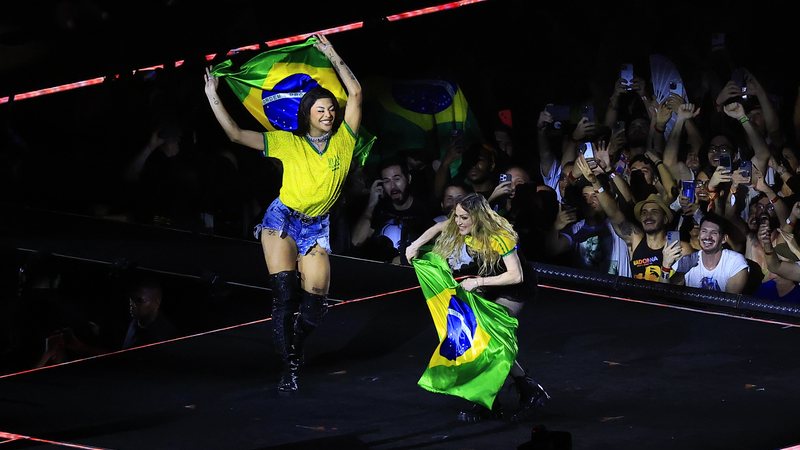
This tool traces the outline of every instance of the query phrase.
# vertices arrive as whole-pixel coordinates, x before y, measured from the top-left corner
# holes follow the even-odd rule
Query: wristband
[[[793,226],[794,224],[794,222],[790,219],[792,218],[787,218],[786,220],[786,224],[789,225]]]
[[[609,178],[613,180],[615,177],[616,179],[617,174],[616,173],[612,171],[609,175]]]
[[[780,197],[776,195],[773,199],[770,199],[770,203],[775,204],[779,201]]]
[[[741,117],[737,120],[742,124],[745,124],[743,123],[749,122],[750,119],[749,119],[746,115]]]
[[[603,193],[605,191],[604,187],[600,186],[602,187],[599,187],[596,191],[599,195],[599,193]]]

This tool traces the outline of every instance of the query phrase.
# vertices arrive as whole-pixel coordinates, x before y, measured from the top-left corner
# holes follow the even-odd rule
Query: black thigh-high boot
[[[284,363],[284,372],[278,386],[279,391],[290,392],[296,390],[296,369],[292,370],[292,345],[294,330],[293,322],[294,316],[299,307],[298,293],[299,289],[299,283],[296,271],[285,271],[270,275],[269,279],[273,294],[272,314],[273,334],[273,340],[276,351],[281,357]]]
[[[292,349],[289,360],[289,366],[295,368],[294,373],[294,378],[295,386],[297,383],[297,373],[303,362],[304,344],[306,339],[319,324],[327,311],[327,299],[325,295],[320,295],[302,291],[300,298],[299,314],[294,323],[294,333],[291,347]]]

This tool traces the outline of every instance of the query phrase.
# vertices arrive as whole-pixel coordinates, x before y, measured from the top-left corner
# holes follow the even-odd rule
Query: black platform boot
[[[284,370],[277,389],[281,392],[290,393],[297,390],[296,374],[299,367],[292,348],[294,329],[293,322],[295,313],[299,310],[298,292],[300,287],[296,271],[283,271],[269,276],[270,283],[273,293],[272,315],[273,333],[273,340],[276,351],[281,357],[284,363]]]
[[[468,423],[476,423],[483,420],[496,419],[501,419],[503,416],[502,408],[498,399],[495,399],[493,406],[491,410],[481,405],[474,403],[468,408],[459,411],[457,418],[458,421]]]
[[[287,359],[287,370],[281,383],[285,382],[286,390],[296,391],[298,387],[298,375],[303,362],[304,345],[307,338],[311,333],[319,324],[327,311],[327,301],[326,296],[301,291],[300,297],[299,312],[293,324],[293,333]]]
[[[516,376],[512,377],[520,396],[520,406],[521,412],[543,406],[550,398],[550,395],[544,390],[542,386],[526,374],[522,376]]]

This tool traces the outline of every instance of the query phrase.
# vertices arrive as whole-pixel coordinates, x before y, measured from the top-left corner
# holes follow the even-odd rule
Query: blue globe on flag
[[[288,76],[276,84],[272,90],[266,90],[262,91],[262,103],[265,116],[273,126],[280,130],[289,131],[293,131],[298,128],[297,115],[302,97],[310,90],[319,85],[317,81],[307,74],[301,73],[296,73]]]
[[[441,344],[439,351],[441,355],[449,360],[454,361],[473,347],[473,342],[477,327],[477,321],[474,313],[467,303],[459,299],[455,296],[452,296],[448,307],[447,324],[447,335]]]
[[[417,81],[396,81],[392,86],[392,90],[391,94],[395,102],[402,107],[419,114],[427,114],[431,115],[439,113],[449,108],[452,105],[458,86],[450,82],[442,80],[419,80]]]

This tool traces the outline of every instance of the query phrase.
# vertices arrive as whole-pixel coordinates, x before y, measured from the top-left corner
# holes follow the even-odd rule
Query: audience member
[[[664,269],[659,280],[663,283],[681,284],[692,287],[736,294],[741,293],[745,287],[748,275],[748,265],[743,255],[732,250],[722,248],[727,238],[725,219],[713,214],[706,214],[700,224],[700,237],[701,250],[684,257],[680,257],[681,249],[677,241],[670,243],[663,248],[663,261]],[[665,269],[674,267],[676,260],[677,264],[673,272]]]
[[[361,247],[357,254],[368,258],[397,263],[407,263],[404,259],[405,248],[431,226],[435,213],[426,198],[419,198],[412,195],[411,181],[406,165],[397,160],[387,160],[381,166],[380,177],[373,182],[366,207],[354,226],[352,234],[352,243],[354,247]]]
[[[177,337],[179,334],[177,329],[162,311],[163,291],[161,284],[156,278],[144,277],[132,285],[129,296],[129,302],[131,318],[126,335],[122,344],[122,348],[130,348],[159,342]]]

